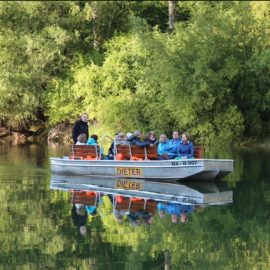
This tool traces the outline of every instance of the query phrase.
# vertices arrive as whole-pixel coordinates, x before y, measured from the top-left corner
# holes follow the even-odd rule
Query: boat
[[[180,179],[207,180],[219,179],[227,175],[233,171],[233,160],[229,159],[205,159],[201,158],[173,160],[157,160],[156,148],[151,149],[151,147],[145,148],[139,148],[136,146],[123,146],[119,148],[115,160],[104,160],[100,159],[99,150],[98,146],[77,146],[79,145],[73,147],[73,151],[71,156],[66,156],[59,158],[50,158],[52,173],[56,174],[71,175],[77,175],[100,176],[121,178],[142,179],[162,179],[165,181],[170,181]]]
[[[126,179],[97,177],[81,176],[68,176],[52,174],[50,188],[55,190],[74,191],[85,191],[106,194],[110,194],[114,196],[123,196],[129,198],[140,198],[148,201],[149,199],[161,202],[165,202],[178,203],[190,205],[221,205],[233,203],[233,192],[225,186],[221,186],[225,183],[209,181],[211,182],[197,182],[171,183],[163,182],[162,179],[159,181],[150,181],[147,179]]]
[[[78,175],[101,176],[123,178],[130,178],[137,179],[135,178],[150,179],[162,179],[170,181],[180,179],[211,180],[221,178],[227,175],[233,171],[233,160],[213,159],[201,159],[179,160],[166,160],[144,161],[122,160],[121,161],[115,160],[72,160],[67,157],[61,158],[51,158],[51,167],[52,173],[67,175]]]

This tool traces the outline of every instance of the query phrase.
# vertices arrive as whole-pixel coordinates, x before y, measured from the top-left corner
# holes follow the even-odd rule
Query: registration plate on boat
[[[136,177],[144,175],[142,173],[142,169],[140,168],[124,167],[119,167],[117,168],[116,169],[116,175],[119,176],[136,176]]]
[[[143,187],[143,182],[139,181],[122,180],[116,180],[115,184],[115,188],[123,189],[134,190],[141,190]]]

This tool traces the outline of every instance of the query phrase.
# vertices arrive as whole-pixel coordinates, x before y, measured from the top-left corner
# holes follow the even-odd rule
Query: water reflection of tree
[[[242,156],[242,181],[235,183],[234,205],[205,208],[203,212],[196,212],[191,216],[189,224],[172,224],[169,216],[164,219],[154,218],[154,223],[150,226],[130,227],[126,221],[122,226],[113,219],[111,201],[104,199],[105,203],[99,214],[88,223],[88,236],[82,237],[72,225],[70,214],[71,205],[67,193],[54,191],[48,193],[49,179],[38,175],[23,176],[25,171],[29,170],[25,163],[16,159],[16,167],[13,171],[14,175],[11,181],[7,181],[4,174],[0,183],[0,232],[1,238],[0,269],[13,269],[17,268],[38,269],[89,269],[90,265],[94,269],[165,269],[166,256],[171,253],[171,269],[241,269],[269,269],[269,215],[267,210],[270,206],[270,184],[264,176],[269,174],[269,166],[259,158],[267,159],[267,154],[261,153]]]
[[[256,254],[262,254],[267,258],[269,251],[257,243],[258,236],[261,242],[267,245],[269,238],[263,240],[262,237],[267,235],[266,224],[258,223],[254,220],[250,222],[250,225],[259,226],[262,230],[260,234],[254,233],[253,228],[242,222],[241,218],[238,213],[242,210],[237,208],[245,205],[241,202],[236,208],[233,205],[207,208],[202,212],[194,213],[189,224],[172,224],[169,216],[164,220],[156,218],[154,223],[151,228],[141,227],[120,226],[109,216],[103,218],[103,223],[106,230],[104,236],[107,241],[116,245],[122,245],[129,246],[133,252],[142,256],[144,261],[154,262],[155,258],[168,256],[166,262],[171,255],[173,269],[179,269],[176,267],[184,267],[196,269],[207,269],[211,266],[212,269],[221,269],[225,265],[232,266],[236,264],[247,269],[257,263]],[[268,265],[266,261],[261,265]],[[254,243],[256,248],[252,247]],[[136,264],[141,263],[137,261]]]

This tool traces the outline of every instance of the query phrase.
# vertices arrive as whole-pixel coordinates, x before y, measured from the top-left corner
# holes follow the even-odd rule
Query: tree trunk
[[[174,22],[175,8],[176,2],[174,1],[168,1],[168,6],[169,22],[169,31],[172,32],[174,31]]]

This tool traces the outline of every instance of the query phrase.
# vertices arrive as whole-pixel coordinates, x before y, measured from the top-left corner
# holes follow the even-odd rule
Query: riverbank
[[[16,145],[20,145],[32,143],[37,143],[41,142],[45,143],[60,144],[67,145],[72,144],[72,137],[71,137],[73,125],[69,123],[61,123],[49,128],[45,126],[47,125],[33,126],[27,130],[17,130],[9,128],[0,128],[0,145],[7,144]],[[232,143],[224,143],[222,147],[226,148],[228,145],[240,147],[240,148],[244,147],[253,148],[254,146],[262,148],[270,148],[270,140],[269,136],[259,140],[254,138],[242,138]],[[220,149],[220,142],[212,142],[211,145],[214,146],[217,144]],[[91,127],[92,133],[99,134],[99,132],[94,132]],[[193,141],[196,143],[196,140]]]
[[[38,142],[58,143],[63,144],[68,144],[72,143],[71,137],[72,129],[72,124],[67,124],[61,123],[52,128],[48,128],[44,125],[36,126],[32,126],[30,129],[20,130],[9,128],[0,128],[0,145],[7,144],[16,145],[20,145]]]

